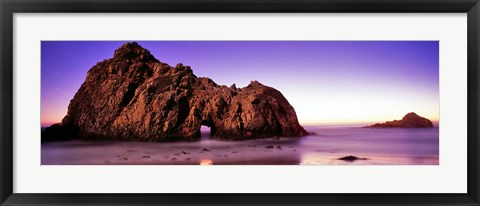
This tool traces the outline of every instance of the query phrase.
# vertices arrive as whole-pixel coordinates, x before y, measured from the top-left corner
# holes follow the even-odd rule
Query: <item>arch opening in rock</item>
[[[201,141],[202,141],[210,139],[212,135],[212,128],[208,126],[204,125],[201,125],[200,130],[200,135],[201,133],[200,140]]]

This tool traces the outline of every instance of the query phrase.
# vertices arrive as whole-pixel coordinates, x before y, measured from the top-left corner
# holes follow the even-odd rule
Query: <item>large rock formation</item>
[[[407,114],[400,120],[398,120],[388,121],[384,123],[377,123],[373,125],[364,127],[367,128],[418,128],[433,127],[433,125],[431,121],[425,118],[420,116],[413,112]]]
[[[92,139],[114,139],[144,141],[172,141],[197,139],[200,135],[200,127],[204,125],[210,127],[212,136],[220,139],[235,140],[272,137],[277,136],[294,137],[308,134],[299,124],[294,109],[280,92],[273,88],[263,85],[256,81],[252,81],[247,87],[237,88],[233,85],[229,87],[217,84],[209,78],[200,78],[195,76],[190,67],[179,64],[173,67],[159,61],[147,50],[135,43],[127,43],[116,50],[113,58],[98,63],[89,70],[86,79],[69,104],[67,114],[60,123],[46,129],[42,134],[42,140],[57,139],[83,138]]]

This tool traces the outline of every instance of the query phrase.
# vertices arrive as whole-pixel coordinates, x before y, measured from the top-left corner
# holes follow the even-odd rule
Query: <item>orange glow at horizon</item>
[[[43,112],[41,112],[41,125],[44,126],[49,126],[56,123],[60,123],[67,112],[65,111],[58,111],[54,114],[47,114]]]
[[[379,123],[387,121],[398,120],[402,119],[407,113],[414,112],[418,115],[426,118],[433,122],[438,122],[440,118],[439,111],[440,111],[438,93],[431,93],[412,88],[395,86],[389,87],[382,87],[372,90],[373,86],[366,82],[364,82],[355,87],[345,87],[332,84],[330,89],[310,87],[308,91],[297,91],[286,88],[282,92],[289,102],[295,109],[298,119],[301,124],[327,124],[331,123],[338,124],[365,123]]]

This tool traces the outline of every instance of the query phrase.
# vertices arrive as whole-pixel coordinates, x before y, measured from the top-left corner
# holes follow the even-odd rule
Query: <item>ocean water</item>
[[[135,164],[174,165],[439,165],[439,128],[417,128],[413,129],[393,128],[366,128],[347,126],[310,126],[303,126],[309,132],[314,134],[299,138],[264,139],[241,141],[221,141],[209,139],[208,130],[202,130],[201,141],[194,142],[155,143],[135,142],[97,141],[83,141],[79,140],[60,142],[49,142],[41,145],[41,159],[42,165],[121,165]],[[338,159],[350,155],[361,158],[357,160],[349,161]]]

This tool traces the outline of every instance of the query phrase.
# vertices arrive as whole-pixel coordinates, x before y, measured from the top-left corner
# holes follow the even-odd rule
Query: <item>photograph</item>
[[[345,206],[368,205],[409,205],[480,206],[479,180],[480,58],[480,0],[416,0],[412,1],[342,0],[182,1],[160,0],[90,0],[86,1],[46,0],[24,1],[0,0],[2,32],[0,46],[2,68],[0,97],[1,129],[1,205],[230,205],[330,205]]]
[[[276,41],[231,40],[207,41],[203,40],[159,41],[130,40],[120,41],[52,41],[41,41],[41,80],[40,97],[41,165],[288,165],[319,166],[338,165],[345,166],[368,165],[439,165],[440,100],[439,95],[439,41],[326,41],[288,40]]]

